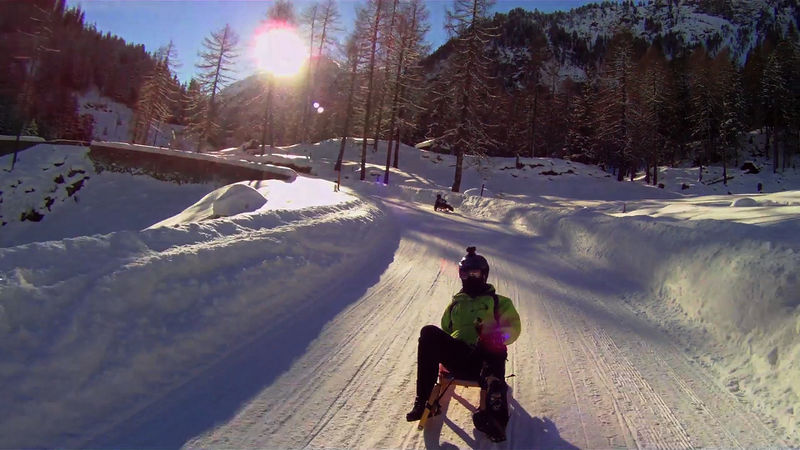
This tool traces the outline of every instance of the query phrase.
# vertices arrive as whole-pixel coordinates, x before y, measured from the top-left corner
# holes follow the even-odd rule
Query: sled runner
[[[459,379],[449,372],[444,366],[440,364],[439,369],[439,378],[433,389],[429,398],[422,416],[419,421],[418,428],[420,430],[424,429],[426,423],[429,417],[435,416],[441,414],[441,406],[439,402],[446,394],[449,389],[456,386],[473,387],[480,387],[478,380]],[[485,395],[486,393],[484,389],[481,389],[479,410],[484,410]]]

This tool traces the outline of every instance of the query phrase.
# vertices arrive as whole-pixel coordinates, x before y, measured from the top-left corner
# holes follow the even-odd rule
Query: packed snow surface
[[[360,141],[350,140],[338,191],[334,167],[339,139],[258,156],[232,149],[207,156],[255,164],[290,161],[310,167],[313,173],[290,181],[246,181],[227,186],[170,184],[139,176],[95,171],[84,148],[41,144],[21,153],[12,172],[10,155],[0,158],[3,225],[0,239],[0,447],[189,448],[349,448],[496,447],[474,429],[469,416],[477,403],[477,390],[460,388],[446,398],[445,416],[434,417],[422,433],[403,419],[414,397],[417,331],[425,324],[436,324],[459,285],[456,264],[471,244],[491,263],[490,282],[513,300],[522,318],[522,336],[509,350],[510,395],[509,448],[706,447],[800,446],[800,366],[800,243],[800,178],[794,168],[774,175],[767,161],[757,175],[731,168],[728,185],[718,182],[722,168],[706,168],[700,183],[698,168],[660,170],[661,188],[645,185],[643,180],[617,182],[614,176],[593,166],[543,158],[468,160],[461,194],[449,192],[454,158],[402,145],[398,166],[384,185],[385,143],[369,152],[364,182],[359,171]],[[435,193],[444,194],[456,213],[434,213]],[[43,216],[37,221],[19,219],[33,209]]]

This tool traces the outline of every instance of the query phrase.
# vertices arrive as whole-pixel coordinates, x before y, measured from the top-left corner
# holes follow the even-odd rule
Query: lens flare
[[[293,27],[280,23],[269,23],[257,31],[254,37],[253,51],[256,64],[259,69],[276,76],[287,77],[297,74],[302,68],[306,62],[308,53],[306,45],[298,35]]]

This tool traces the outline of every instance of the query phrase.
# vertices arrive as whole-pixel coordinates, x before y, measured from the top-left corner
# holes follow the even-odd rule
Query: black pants
[[[480,380],[482,386],[485,386],[485,378],[492,375],[504,381],[505,375],[505,363],[507,352],[491,353],[482,351],[454,338],[438,327],[431,325],[421,328],[418,349],[417,398],[423,401],[428,399],[438,378],[438,371],[440,362],[457,378]]]

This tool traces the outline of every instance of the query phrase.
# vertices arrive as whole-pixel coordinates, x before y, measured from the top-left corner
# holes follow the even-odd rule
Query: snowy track
[[[628,310],[620,299],[624,286],[608,286],[603,274],[563,259],[534,233],[524,237],[491,223],[466,219],[458,215],[441,215],[387,201],[401,237],[397,251],[378,281],[358,298],[341,298],[348,306],[325,326],[304,352],[282,375],[215,428],[187,442],[187,447],[430,448],[593,448],[626,447],[630,448],[761,447],[783,444],[749,409],[710,377],[703,368],[686,357],[669,338]],[[413,399],[416,364],[416,339],[420,326],[437,323],[453,292],[459,289],[455,264],[466,245],[475,244],[492,264],[491,278],[499,292],[514,299],[523,321],[523,335],[510,349],[507,373],[516,375],[509,379],[512,415],[507,442],[497,447],[473,429],[470,417],[479,397],[476,389],[457,388],[445,405],[446,417],[433,418],[423,433],[403,418]],[[335,295],[352,296],[352,290],[337,289]]]

